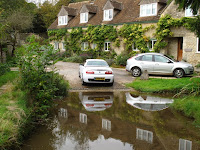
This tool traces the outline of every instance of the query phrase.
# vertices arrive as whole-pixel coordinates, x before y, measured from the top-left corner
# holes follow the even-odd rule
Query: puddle
[[[68,97],[61,101],[57,101],[54,109],[52,118],[48,125],[39,127],[36,131],[25,143],[21,148],[23,150],[37,149],[42,150],[138,150],[200,150],[200,130],[191,125],[191,121],[175,111],[171,110],[169,106],[173,101],[172,97],[153,95],[143,95],[136,93],[121,91],[115,92],[70,92]]]

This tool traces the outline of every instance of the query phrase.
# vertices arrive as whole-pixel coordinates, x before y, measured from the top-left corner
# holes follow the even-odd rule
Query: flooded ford
[[[28,138],[20,149],[25,150],[200,150],[200,129],[192,125],[192,121],[182,115],[182,114],[175,111],[169,107],[174,100],[171,96],[153,95],[146,95],[138,93],[124,91],[106,92],[101,92],[91,91],[89,92],[70,92],[68,97],[62,100],[55,102],[55,106],[52,111],[52,115],[49,119],[49,122],[45,125],[41,126]]]

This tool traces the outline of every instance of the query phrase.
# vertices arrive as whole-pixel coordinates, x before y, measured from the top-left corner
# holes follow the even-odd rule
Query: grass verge
[[[191,82],[190,78],[188,77],[189,78],[185,77],[187,78],[175,79],[159,79],[151,78],[148,80],[141,80],[138,78],[134,81],[131,83],[127,84],[128,87],[131,87],[135,89],[136,90],[144,92],[157,93],[162,93],[167,92],[176,93],[180,92],[181,89],[186,85],[190,84]]]
[[[26,107],[26,103],[27,97],[26,98],[27,93],[20,90],[16,90],[11,87],[2,95],[0,95],[0,138],[0,149],[4,149],[14,144],[17,144],[22,134],[21,130],[23,127],[27,122],[27,117],[29,116],[30,110]]]
[[[198,126],[199,128],[200,126],[200,97],[198,96],[185,96],[187,97],[175,99],[174,103],[171,106],[176,110],[183,112],[187,117],[194,118],[194,124]]]
[[[0,77],[0,87],[8,82],[12,82],[14,79],[18,77],[19,73],[20,72],[13,71],[9,71],[11,72],[8,72],[5,74],[1,76]]]

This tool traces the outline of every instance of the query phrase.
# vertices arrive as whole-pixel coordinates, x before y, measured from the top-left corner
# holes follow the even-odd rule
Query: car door
[[[154,55],[154,59],[155,63],[153,70],[154,73],[163,74],[170,74],[172,73],[172,69],[174,65],[174,63],[172,61],[165,57],[160,55]]]
[[[146,70],[147,70],[148,73],[152,73],[153,71],[154,63],[156,62],[153,62],[153,55],[151,54],[146,54],[142,56],[140,62],[139,63],[143,71]]]

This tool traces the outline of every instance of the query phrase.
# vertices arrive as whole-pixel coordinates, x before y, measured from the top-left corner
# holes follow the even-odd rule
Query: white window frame
[[[151,46],[152,46],[151,48],[148,42],[147,46],[149,49],[149,51],[153,51],[154,45],[157,41],[156,39],[151,39],[153,40],[149,40],[151,41]],[[154,44],[154,42],[155,42],[155,43]]]
[[[105,42],[104,45],[104,51],[110,51],[111,43],[112,42]]]
[[[68,23],[68,16],[67,15],[65,16],[59,16],[58,19],[58,25],[67,25]]]
[[[79,121],[82,123],[87,124],[87,115],[83,113],[80,113],[79,116]]]
[[[136,134],[137,132],[136,137],[136,139],[145,141],[149,143],[153,143],[153,132],[146,130],[142,130],[144,129],[137,128],[136,131],[137,129]]]
[[[62,43],[62,50],[66,50],[65,45],[66,45],[63,41]]]
[[[140,5],[140,17],[151,16],[156,16],[157,15],[157,11],[158,7],[157,3],[150,3],[152,4],[148,4]],[[148,9],[149,7],[150,13],[149,14],[147,13]],[[155,10],[152,8],[154,8],[155,5]],[[154,14],[153,9],[155,12]]]
[[[104,129],[110,131],[111,131],[111,121],[110,121],[106,119],[103,119],[102,117],[102,129]]]
[[[183,139],[179,139],[179,150],[192,150],[192,141],[187,140]],[[189,149],[187,149],[187,144],[189,144]],[[183,144],[183,145],[180,144],[184,143]]]
[[[80,13],[80,23],[87,23],[88,21],[88,12],[84,12],[86,13]]]
[[[134,42],[132,45],[132,50],[135,51],[139,51],[139,50],[136,46],[136,49],[134,48],[136,44]]]
[[[108,10],[104,10],[104,21],[111,21],[113,18],[113,9],[106,9]]]
[[[200,53],[200,40],[197,36],[197,48],[196,53]]]
[[[82,42],[81,45],[81,49],[82,51],[86,51],[88,47],[88,42]]]
[[[54,49],[57,50],[59,49],[59,42],[54,42]]]
[[[185,17],[191,17],[195,16],[193,13],[191,8],[186,8],[185,11]]]
[[[98,46],[97,45],[96,43],[92,43],[92,49],[94,49]]]
[[[60,116],[64,118],[68,118],[68,116],[67,109],[63,108],[60,108],[59,115]]]

